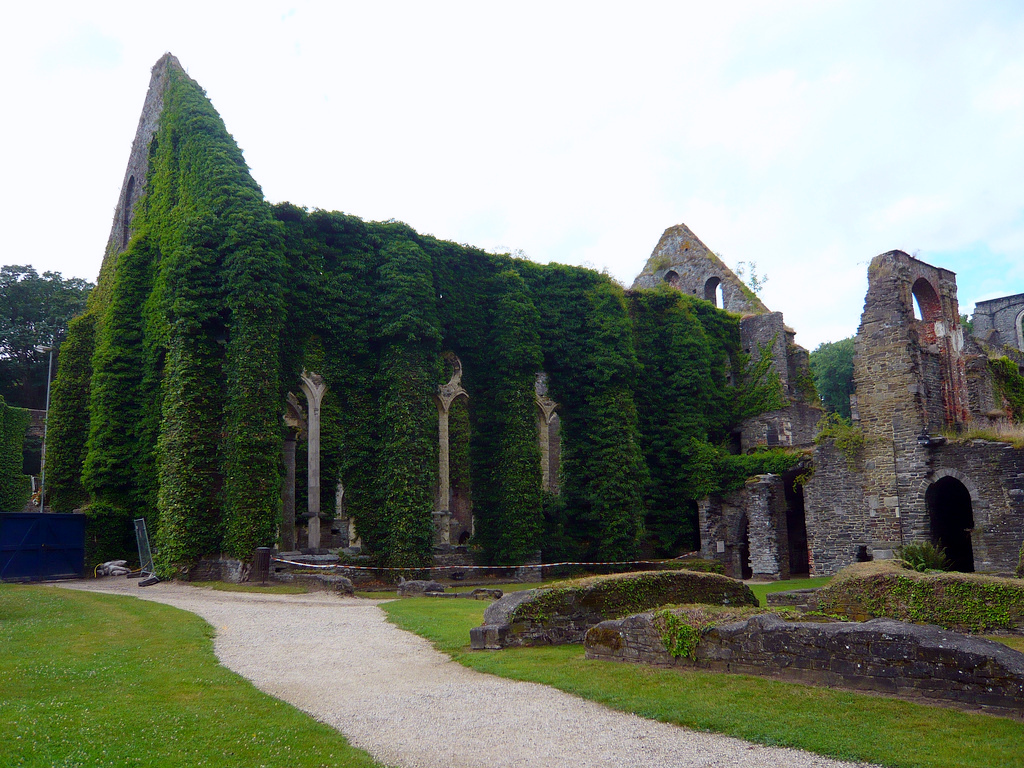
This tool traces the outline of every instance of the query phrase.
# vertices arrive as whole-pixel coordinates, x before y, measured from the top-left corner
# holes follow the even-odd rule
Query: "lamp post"
[[[38,352],[47,352],[49,356],[44,423],[44,433],[41,454],[40,508],[40,512],[45,512],[45,486],[46,464],[46,452],[48,429],[48,415],[50,400],[50,392],[52,373],[53,353],[56,347],[52,346],[35,346],[34,349]]]

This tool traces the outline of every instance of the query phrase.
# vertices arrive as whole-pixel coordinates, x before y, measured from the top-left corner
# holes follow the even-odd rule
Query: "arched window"
[[[664,276],[663,281],[674,287],[679,288],[679,277],[678,273],[673,270],[669,270]]]
[[[706,282],[704,288],[704,298],[712,303],[717,307],[724,308],[724,301],[721,286],[721,280],[717,277],[711,277]]]
[[[942,319],[941,303],[935,290],[929,281],[924,278],[919,278],[913,285],[912,290],[914,302],[915,318],[927,322],[932,322]]]
[[[129,240],[129,231],[130,227],[135,183],[134,176],[130,176],[127,183],[122,211],[122,248],[126,248]]]

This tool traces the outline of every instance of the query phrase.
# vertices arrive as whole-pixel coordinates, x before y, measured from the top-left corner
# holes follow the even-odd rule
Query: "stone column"
[[[322,399],[327,388],[321,376],[304,371],[302,375],[302,388],[307,400],[308,422],[308,456],[307,460],[308,472],[308,541],[307,545],[310,550],[317,550],[320,546],[320,418]]]
[[[538,439],[541,457],[542,483],[542,489],[549,492],[554,490],[551,476],[550,437],[550,425],[557,405],[547,394],[547,374],[543,372],[538,372],[535,381],[535,400],[538,410],[537,415]]]
[[[459,396],[468,398],[468,394],[461,386],[461,363],[454,353],[448,351],[443,357],[452,367],[453,372],[449,383],[439,386],[435,397],[438,413],[439,442],[438,489],[434,513],[435,531],[435,546],[448,546],[451,540],[449,503],[450,499],[450,466],[449,413],[451,405]]]
[[[295,458],[296,443],[294,431],[289,429],[285,438],[282,451],[285,470],[285,478],[282,496],[283,508],[283,515],[279,538],[281,551],[293,551],[295,547],[295,481],[296,477]]]

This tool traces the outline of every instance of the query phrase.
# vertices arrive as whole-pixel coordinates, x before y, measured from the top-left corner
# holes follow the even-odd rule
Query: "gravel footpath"
[[[215,652],[225,666],[252,681],[260,689],[295,706],[344,733],[348,740],[385,764],[410,768],[502,768],[571,765],[575,768],[673,766],[834,767],[854,765],[795,750],[766,747],[719,735],[702,733],[618,712],[543,685],[512,681],[479,673],[453,662],[421,638],[388,624],[376,601],[317,593],[305,595],[274,595],[222,592],[167,582],[140,589],[136,581],[115,577],[60,584],[64,587],[137,596],[194,612],[216,629]]]

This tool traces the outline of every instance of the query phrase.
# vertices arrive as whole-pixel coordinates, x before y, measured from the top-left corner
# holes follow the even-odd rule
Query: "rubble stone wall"
[[[818,685],[839,686],[916,698],[921,697],[968,707],[978,707],[1020,715],[1024,705],[1024,654],[998,643],[929,626],[879,619],[863,623],[847,622],[837,623],[787,622],[768,614],[711,628],[699,640],[693,658],[672,656],[666,649],[652,612],[599,623],[585,635],[586,658],[625,661],[670,667],[686,667],[733,673],[762,675]]]

